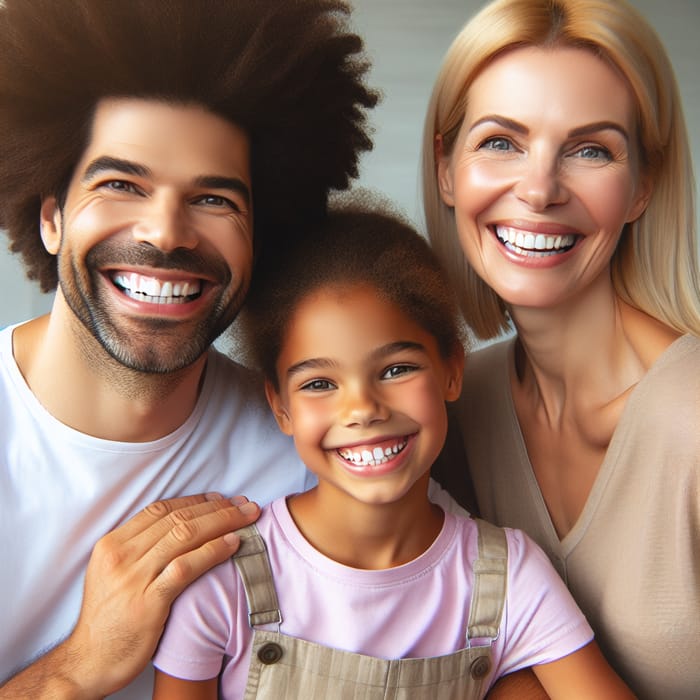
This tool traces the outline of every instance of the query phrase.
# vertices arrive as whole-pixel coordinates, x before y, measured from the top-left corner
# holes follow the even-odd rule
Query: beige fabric
[[[484,680],[491,667],[491,646],[481,646],[464,649],[452,654],[430,658],[387,660],[331,648],[271,631],[256,628],[244,700],[278,700],[282,698],[331,698],[339,700],[479,700],[485,696]],[[507,578],[507,542],[502,529],[478,520],[479,531],[479,558],[474,562],[475,580],[469,622],[469,637],[497,637],[505,601]],[[242,546],[234,559],[244,584],[251,620],[281,619],[264,542],[253,525],[240,531]]]
[[[500,525],[523,529],[546,551],[591,623],[607,657],[642,699],[681,700],[700,699],[700,339],[685,335],[668,348],[630,395],[586,505],[577,523],[562,541],[558,539],[536,481],[515,415],[509,380],[514,340],[507,341],[478,351],[468,359],[463,392],[457,410],[481,516]]]

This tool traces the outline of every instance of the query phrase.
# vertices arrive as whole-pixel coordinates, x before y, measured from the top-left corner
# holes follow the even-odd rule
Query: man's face
[[[95,112],[90,139],[70,181],[64,206],[60,210],[52,197],[42,204],[42,235],[48,251],[58,255],[59,289],[76,318],[114,359],[133,370],[152,373],[168,373],[194,363],[235,318],[249,286],[253,255],[252,200],[248,137],[240,128],[199,106],[184,106],[152,100],[127,98],[101,100]]]

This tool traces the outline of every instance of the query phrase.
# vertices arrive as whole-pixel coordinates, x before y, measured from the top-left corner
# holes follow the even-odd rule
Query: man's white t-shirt
[[[260,378],[213,349],[209,353],[205,377],[197,404],[187,421],[174,432],[153,442],[123,443],[96,438],[70,429],[46,411],[25,383],[12,354],[12,326],[0,332],[0,678],[0,682],[64,638],[74,626],[81,604],[84,572],[95,541],[151,502],[172,496],[218,491],[228,496],[243,494],[262,505],[284,494],[305,490],[315,482],[295,453],[292,441],[280,432],[264,399]],[[141,700],[151,697],[150,671],[114,698]]]

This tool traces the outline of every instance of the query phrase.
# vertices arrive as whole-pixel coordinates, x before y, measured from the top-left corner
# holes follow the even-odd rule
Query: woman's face
[[[634,101],[625,79],[604,61],[585,49],[527,47],[511,51],[494,60],[478,75],[468,91],[465,117],[451,154],[439,160],[439,180],[443,201],[454,208],[461,246],[475,272],[511,307],[547,307],[565,303],[603,275],[609,276],[610,261],[625,223],[640,217],[650,193],[640,178],[634,121]]]

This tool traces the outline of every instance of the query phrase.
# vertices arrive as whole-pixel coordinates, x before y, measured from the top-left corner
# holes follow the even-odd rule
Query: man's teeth
[[[402,451],[406,446],[408,441],[404,439],[394,445],[385,447],[376,447],[372,449],[363,449],[359,451],[354,451],[349,448],[342,448],[338,450],[338,454],[344,459],[358,466],[374,466],[384,463]]]
[[[131,274],[117,274],[113,275],[113,281],[125,294],[131,298],[151,303],[168,304],[184,303],[199,294],[201,290],[201,285],[199,281],[161,282],[157,279],[152,277],[146,277],[133,273]]]
[[[525,233],[517,229],[500,226],[496,226],[495,231],[498,238],[508,248],[519,254],[524,255],[546,256],[564,252],[574,245],[577,234],[552,235]]]

